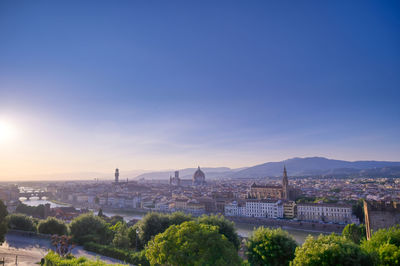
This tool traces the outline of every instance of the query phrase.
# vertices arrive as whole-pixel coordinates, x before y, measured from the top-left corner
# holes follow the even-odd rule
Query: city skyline
[[[291,158],[319,156],[343,160],[377,160],[400,161],[400,108],[398,104],[400,79],[400,54],[399,3],[394,1],[359,3],[318,3],[308,4],[223,2],[198,5],[179,2],[161,2],[156,5],[122,1],[117,5],[101,1],[57,3],[25,2],[22,9],[19,3],[4,0],[0,5],[0,30],[5,38],[0,45],[0,182],[19,177],[74,172],[110,172],[117,167],[128,170],[160,170],[202,166],[238,168]]]

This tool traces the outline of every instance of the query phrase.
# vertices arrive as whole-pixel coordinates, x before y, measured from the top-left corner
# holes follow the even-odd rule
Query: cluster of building
[[[267,218],[272,219],[291,219],[318,222],[335,223],[353,223],[358,221],[352,214],[352,206],[345,203],[351,200],[375,197],[380,200],[399,201],[400,184],[399,180],[361,179],[343,179],[291,178],[290,185],[285,166],[281,182],[274,179],[223,179],[207,180],[204,172],[198,167],[194,172],[191,179],[180,178],[178,170],[167,180],[149,180],[121,181],[119,169],[116,169],[114,182],[94,180],[95,181],[55,182],[47,185],[46,193],[51,194],[54,199],[63,202],[69,203],[76,207],[96,210],[100,209],[125,210],[147,210],[165,212],[183,211],[197,216],[206,213],[221,213],[227,216]],[[17,187],[8,187],[0,190],[0,198],[6,199],[10,202],[19,196]],[[311,199],[326,198],[331,199],[336,197],[336,203],[325,203],[321,201],[307,200],[314,203],[295,203],[300,196]]]
[[[250,191],[247,198],[240,201],[236,200],[225,206],[225,216],[232,216],[254,217],[275,218],[282,218],[291,219],[295,218],[299,220],[336,223],[359,223],[358,219],[352,215],[352,206],[344,204],[309,203],[302,203],[296,204],[294,199],[302,193],[299,190],[289,186],[286,168],[284,166],[282,185],[258,185],[254,183],[250,186]]]

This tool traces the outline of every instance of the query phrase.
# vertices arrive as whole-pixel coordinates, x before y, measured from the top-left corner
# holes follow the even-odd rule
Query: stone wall
[[[367,239],[370,239],[372,232],[383,228],[388,228],[392,226],[400,224],[400,205],[395,202],[388,203],[384,202],[364,201],[364,208],[365,222],[367,234]]]

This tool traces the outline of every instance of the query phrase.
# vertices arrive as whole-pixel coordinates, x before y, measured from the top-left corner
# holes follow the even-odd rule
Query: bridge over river
[[[19,198],[23,197],[27,199],[28,200],[33,197],[37,197],[40,201],[43,197],[49,198],[53,198],[54,197],[52,193],[51,192],[41,191],[21,191],[19,194]]]

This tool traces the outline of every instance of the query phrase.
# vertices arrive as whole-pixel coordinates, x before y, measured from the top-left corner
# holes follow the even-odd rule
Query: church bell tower
[[[283,177],[282,182],[283,198],[287,200],[289,198],[289,194],[288,179],[287,175],[286,166],[284,166]]]
[[[119,181],[119,170],[120,169],[116,168],[115,173],[115,183],[118,183]]]

